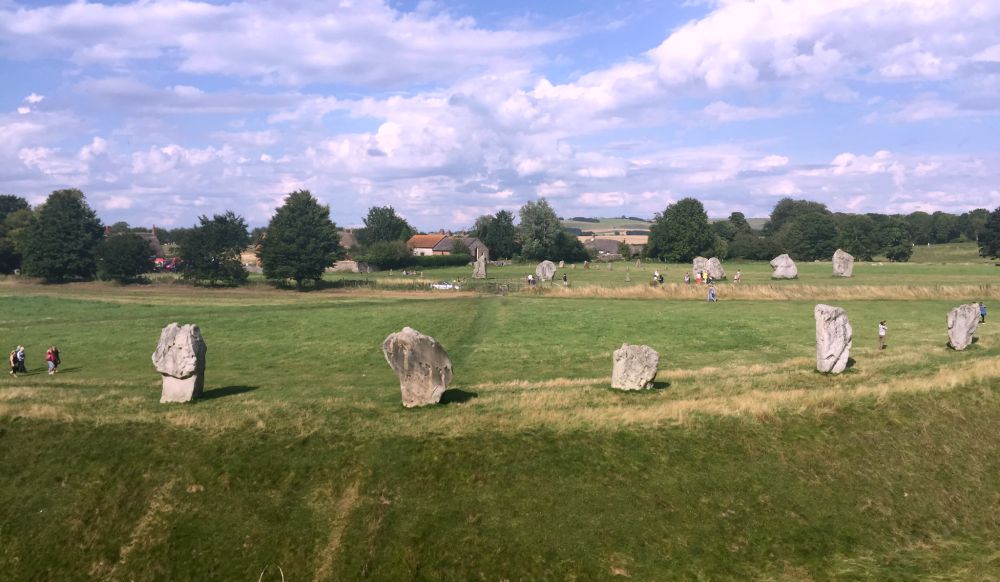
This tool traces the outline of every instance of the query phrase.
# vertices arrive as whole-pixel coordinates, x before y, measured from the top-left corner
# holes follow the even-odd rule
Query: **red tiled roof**
[[[430,234],[426,235],[414,235],[407,241],[407,245],[411,248],[427,248],[432,249],[438,245],[448,235],[440,234]]]

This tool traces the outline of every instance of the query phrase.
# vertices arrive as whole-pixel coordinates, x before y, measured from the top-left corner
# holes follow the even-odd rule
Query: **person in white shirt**
[[[879,322],[878,330],[879,340],[879,349],[883,351],[886,347],[886,341],[887,327],[886,322],[887,321],[883,320]]]

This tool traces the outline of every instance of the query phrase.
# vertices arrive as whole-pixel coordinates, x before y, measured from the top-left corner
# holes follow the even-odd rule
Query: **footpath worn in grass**
[[[987,324],[966,353],[947,349],[944,316],[955,300],[844,300],[856,333],[853,368],[835,378],[814,373],[813,301],[744,300],[721,302],[545,296],[479,297],[297,293],[158,289],[122,290],[96,286],[42,288],[13,286],[1,292],[0,338],[27,346],[32,375],[0,381],[0,570],[11,580],[258,580],[278,580],[278,566],[289,580],[412,579],[787,579],[990,579],[1000,576],[1000,459],[990,436],[1000,429],[1000,333]],[[455,363],[456,379],[442,406],[409,411],[400,407],[398,384],[378,350],[385,335],[408,324],[441,340]],[[189,405],[159,405],[159,380],[149,360],[161,327],[171,321],[200,323],[209,346],[206,399]],[[629,395],[608,389],[612,350],[624,342],[650,344],[662,354],[657,390]],[[53,378],[41,372],[44,347],[54,342],[64,350],[64,371]],[[877,351],[876,323],[889,320],[889,350]]]

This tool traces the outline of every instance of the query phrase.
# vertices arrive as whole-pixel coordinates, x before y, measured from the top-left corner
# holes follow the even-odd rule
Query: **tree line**
[[[881,255],[893,261],[907,261],[915,244],[976,239],[982,256],[1000,257],[1000,210],[977,209],[957,216],[944,213],[899,215],[831,213],[823,203],[785,198],[777,203],[762,231],[755,231],[741,213],[735,211],[726,220],[710,222],[701,202],[689,197],[670,205],[655,217],[644,253],[650,259],[684,263],[699,255],[767,261],[784,252],[799,260],[828,259],[838,247],[865,261]],[[157,231],[158,241],[178,245],[182,277],[200,285],[240,285],[249,277],[240,256],[252,244],[267,280],[299,287],[320,280],[326,268],[346,255],[328,206],[320,204],[308,190],[290,193],[266,226],[249,231],[245,219],[232,211],[198,218],[197,226]],[[133,282],[152,269],[150,243],[124,221],[105,228],[79,189],[54,190],[44,203],[32,209],[24,198],[0,194],[0,273],[19,271],[52,282],[95,278]],[[562,227],[560,220],[545,198],[525,203],[518,211],[519,224],[508,210],[478,217],[470,232],[488,247],[493,259],[584,261],[591,257],[579,239]],[[461,244],[452,247],[453,256],[414,257],[406,242],[417,231],[390,206],[369,208],[363,227],[355,231],[358,247],[350,251],[354,258],[381,268],[464,264],[470,260]]]
[[[906,215],[833,213],[820,202],[784,198],[777,203],[762,231],[755,231],[742,213],[734,212],[725,220],[710,222],[701,202],[693,198],[686,198],[668,206],[654,218],[645,252],[649,258],[672,262],[688,262],[696,256],[714,256],[733,259],[768,260],[785,252],[796,260],[810,261],[830,258],[838,247],[863,260],[869,261],[880,255],[891,261],[909,261],[915,244],[978,241],[982,256],[997,257],[997,240],[1000,235],[1000,210],[977,209],[958,216],[941,212],[916,212]]]

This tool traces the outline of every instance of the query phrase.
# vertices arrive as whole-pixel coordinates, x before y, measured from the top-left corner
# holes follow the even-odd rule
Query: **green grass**
[[[813,301],[733,300],[710,305],[702,301],[515,295],[509,297],[193,289],[164,285],[120,289],[108,285],[0,286],[0,338],[28,346],[32,375],[0,380],[0,576],[12,580],[254,580],[270,565],[264,580],[296,580],[643,579],[990,579],[1000,576],[1000,458],[990,437],[1000,426],[1000,328],[983,326],[973,347],[961,354],[945,348],[944,316],[955,300],[844,300],[855,329],[854,367],[838,377],[814,373]],[[383,337],[406,324],[436,337],[449,350],[457,375],[444,405],[414,411],[401,408],[398,384],[378,350]],[[159,378],[149,361],[161,327],[172,321],[200,323],[209,347],[206,399],[187,405],[159,405]],[[650,344],[661,353],[659,389],[631,395],[608,389],[612,352],[623,342]],[[54,342],[62,348],[64,372],[52,378],[41,372],[43,347]],[[890,321],[889,350],[876,351],[875,325],[880,318]]]

